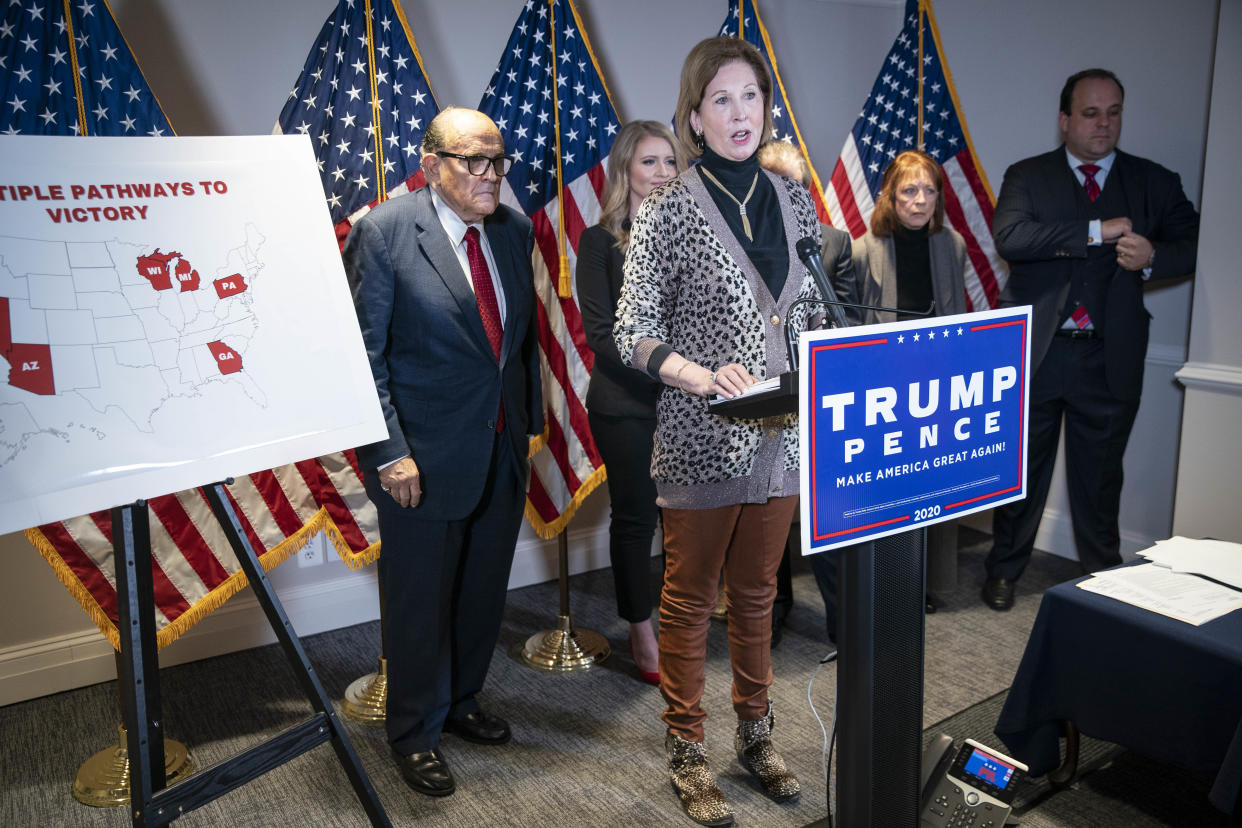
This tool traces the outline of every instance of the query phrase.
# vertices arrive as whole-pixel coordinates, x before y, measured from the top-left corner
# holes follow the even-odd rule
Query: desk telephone
[[[942,733],[924,749],[922,764],[920,825],[930,828],[1002,828],[1009,817],[1017,780],[1020,774],[1028,770],[1026,765],[970,739],[955,753],[953,739]]]

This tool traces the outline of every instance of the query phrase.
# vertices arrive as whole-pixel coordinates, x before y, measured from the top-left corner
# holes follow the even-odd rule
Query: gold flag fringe
[[[119,636],[114,624],[90,593],[56,551],[54,547],[38,527],[25,530],[24,534],[53,570],[56,576],[112,645],[115,649],[119,649]]]
[[[581,504],[598,486],[606,480],[606,466],[600,465],[581,485],[569,503],[557,518],[550,523],[545,522],[527,498],[525,509],[525,515],[532,528],[538,536],[544,539],[550,539],[563,532]]]
[[[547,445],[549,437],[550,431],[549,427],[545,424],[544,430],[538,435],[534,435],[530,437],[528,452],[528,459],[532,458]],[[545,410],[545,421],[549,414]]]
[[[377,542],[358,552],[351,549],[324,506],[302,528],[258,558],[264,571],[269,571],[305,547],[316,534],[322,531],[328,537],[341,559],[350,569],[359,570],[378,559],[381,543]],[[120,650],[120,637],[115,624],[56,551],[55,547],[37,527],[25,530],[26,537],[51,567],[58,578],[114,648]],[[157,632],[157,649],[161,649],[179,638],[192,627],[249,584],[243,572],[239,570],[193,604],[186,612]]]

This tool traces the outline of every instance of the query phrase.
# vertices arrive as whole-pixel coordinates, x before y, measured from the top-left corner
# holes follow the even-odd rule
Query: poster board
[[[0,498],[0,532],[13,531],[374,442],[387,434],[308,137],[298,136],[143,138],[0,136],[0,373]]]

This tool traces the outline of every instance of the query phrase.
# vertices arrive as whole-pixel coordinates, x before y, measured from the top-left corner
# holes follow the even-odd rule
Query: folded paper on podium
[[[757,419],[788,414],[796,411],[798,402],[798,371],[791,371],[773,378],[755,383],[742,395],[729,399],[718,395],[709,402],[709,410],[714,414],[731,418],[750,419]]]

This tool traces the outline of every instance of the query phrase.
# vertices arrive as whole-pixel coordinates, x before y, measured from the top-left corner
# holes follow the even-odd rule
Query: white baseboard
[[[543,540],[535,537],[519,542],[516,548],[509,583],[509,590],[555,579],[559,576],[558,539]],[[569,530],[566,534],[570,575],[610,566],[608,526],[604,524],[599,526],[589,526],[580,530]],[[655,536],[658,543],[659,533]]]
[[[0,706],[114,679],[116,674],[114,650],[98,632],[91,629],[25,643],[0,651]],[[379,618],[375,569],[370,567],[361,572],[343,571],[340,577],[310,585],[280,589],[279,598],[296,632],[302,637]],[[161,666],[171,666],[273,643],[275,638],[253,593],[246,589],[159,653]],[[529,537],[518,543],[508,588],[513,589],[558,578],[558,541]],[[570,575],[609,566],[607,524],[567,533]],[[1076,558],[1068,514],[1046,509],[1036,541],[1037,548],[1071,559]],[[1122,554],[1128,559],[1157,540],[1129,534],[1122,534]],[[991,533],[991,512],[980,512],[962,519],[965,525]],[[660,538],[657,533],[652,554],[658,554]]]
[[[101,634],[91,629],[29,642],[0,651],[0,706],[114,679],[117,670],[113,648]],[[375,568],[369,567],[360,572],[342,570],[340,577],[314,584],[281,589],[277,592],[286,614],[298,636],[310,635],[379,618]],[[160,666],[167,667],[276,642],[275,638],[253,593],[247,588],[159,653]],[[533,538],[518,543],[509,584],[511,589],[558,578],[558,541]],[[609,565],[607,525],[568,533],[570,571],[571,575]]]
[[[1069,513],[1051,507],[1044,511],[1036,537],[1035,548],[1071,560],[1078,559],[1073,537],[1072,525]],[[1132,532],[1128,532],[1123,529],[1120,537],[1121,553],[1123,560],[1133,559],[1138,551],[1148,548],[1154,544],[1158,539]],[[990,534],[992,530],[992,511],[984,511],[972,514],[962,519],[962,524],[974,529]]]
[[[114,648],[94,629],[41,640],[0,651],[0,706],[116,678]],[[303,636],[378,618],[378,605],[374,570],[360,573],[350,572],[339,579],[282,591],[279,599],[295,631]],[[160,666],[166,667],[276,642],[275,638],[252,591],[244,590],[159,653]]]

